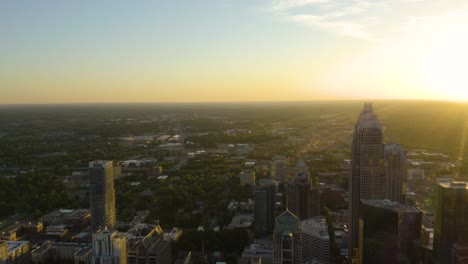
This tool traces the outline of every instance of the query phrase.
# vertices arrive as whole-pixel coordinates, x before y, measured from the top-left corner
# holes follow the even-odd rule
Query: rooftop
[[[278,216],[275,221],[275,232],[286,232],[300,231],[301,226],[298,217],[291,212],[287,209],[287,210]]]
[[[403,204],[401,204],[397,202],[393,202],[387,199],[382,200],[366,199],[361,199],[361,203],[367,205],[381,208],[394,211],[397,212],[421,212],[414,206]]]
[[[328,241],[329,239],[328,230],[328,226],[326,222],[326,220],[324,216],[318,216],[305,220],[304,219],[301,223],[301,229],[302,233],[313,236],[322,240],[324,240]]]
[[[382,129],[382,127],[378,120],[377,116],[374,112],[373,108],[372,103],[366,103],[363,109],[360,113],[360,114],[356,123],[356,127],[357,129],[366,128],[377,128]]]
[[[23,247],[28,244],[29,244],[29,241],[4,241],[8,246],[8,252],[12,252],[17,250]]]
[[[112,161],[104,160],[97,160],[89,162],[89,168],[102,168],[111,167],[113,166],[113,162]]]
[[[449,182],[443,182],[439,183],[439,187],[440,186],[444,188],[457,189],[463,189],[468,190],[468,183],[466,182],[456,181],[453,181]]]

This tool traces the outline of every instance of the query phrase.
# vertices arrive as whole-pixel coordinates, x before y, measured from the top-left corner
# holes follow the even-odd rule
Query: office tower
[[[274,237],[273,260],[273,264],[295,264],[302,263],[302,255],[301,232],[301,223],[297,217],[292,213],[288,210],[284,212],[276,218],[274,230]]]
[[[284,183],[288,181],[290,174],[289,161],[283,156],[278,156],[274,158],[274,159],[271,166],[271,178],[276,180],[280,182],[280,183]]]
[[[292,168],[292,171],[293,175],[298,175],[296,174],[302,173],[309,174],[309,168],[304,161],[302,159],[297,162],[295,167]]]
[[[164,235],[163,231],[159,225],[137,224],[128,231],[126,235],[127,243],[127,254],[128,264],[148,264],[152,263],[163,264],[172,264],[171,255],[171,241],[164,241]]]
[[[437,187],[437,194],[435,212],[434,239],[434,252],[440,263],[451,263],[451,251],[455,244],[468,244],[468,184],[465,182],[452,182],[450,183],[439,183]]]
[[[405,155],[399,144],[389,144],[384,146],[385,172],[385,181],[384,186],[385,190],[385,198],[395,202],[404,203],[404,199],[403,192],[406,188],[405,184],[407,179],[407,160]]]
[[[274,220],[276,215],[275,208],[275,196],[276,190],[275,181],[268,179],[263,179],[258,181],[254,189],[254,225],[256,233],[265,235],[271,233],[273,229],[274,225]]]
[[[92,238],[93,242],[93,264],[127,264],[126,242],[126,238],[124,233],[120,233],[114,230],[103,229],[105,230],[100,230],[96,233],[94,233]]]
[[[359,230],[358,223],[359,217],[360,199],[384,199],[384,170],[383,172],[384,163],[383,138],[382,127],[378,120],[371,103],[366,103],[356,122],[353,135],[351,159],[351,172],[349,184],[349,206],[350,212],[349,235],[349,259],[356,259],[358,243],[358,234]]]
[[[106,227],[110,229],[114,228],[116,219],[115,210],[114,176],[113,174],[114,170],[112,161],[93,161],[89,163],[90,191],[91,226],[93,232]]]
[[[287,201],[288,209],[294,214],[301,220],[307,219],[315,216],[319,215],[319,203],[318,196],[319,196],[317,188],[312,188],[310,180],[308,174],[302,173],[298,173],[293,180],[288,183],[287,188]]]
[[[361,212],[359,222],[359,251],[359,263],[373,263],[386,264],[409,263],[419,263],[420,256],[419,252],[420,242],[422,214],[416,207],[389,201],[390,200],[371,200],[361,199]]]
[[[330,236],[329,238],[328,227],[325,216],[317,216],[312,218],[301,221],[302,243],[302,255],[303,263],[331,263]],[[343,236],[343,232],[341,232],[339,237],[342,238]],[[336,231],[334,236],[338,237]]]

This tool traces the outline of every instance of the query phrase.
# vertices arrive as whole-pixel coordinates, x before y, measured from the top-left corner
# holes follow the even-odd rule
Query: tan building
[[[6,261],[8,258],[8,246],[5,242],[1,241],[0,242],[0,261]]]
[[[30,263],[31,259],[30,252],[30,245],[29,241],[4,241],[8,246],[8,260],[13,263]]]

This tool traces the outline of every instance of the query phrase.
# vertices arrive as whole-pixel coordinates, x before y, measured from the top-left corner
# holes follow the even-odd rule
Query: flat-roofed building
[[[420,259],[420,240],[422,220],[422,214],[420,210],[413,206],[402,204],[388,200],[379,200],[361,199],[361,212],[359,220],[359,248],[361,252],[359,254],[359,263],[376,263],[383,264],[406,263],[419,263]]]
[[[443,182],[438,184],[437,189],[434,232],[434,252],[441,264],[442,263],[451,263],[451,252],[454,244],[468,244],[468,184],[465,182]]]
[[[7,244],[8,248],[8,259],[7,263],[13,263],[17,264],[30,263],[31,259],[30,249],[30,245],[29,241],[3,241]]]
[[[57,263],[63,263],[63,262],[79,264],[91,264],[92,260],[92,249],[91,245],[87,244],[74,243],[58,242],[46,242],[31,252],[33,264],[47,264],[52,262]]]
[[[330,238],[328,232],[328,227],[324,216],[318,216],[313,218],[308,219],[301,222],[302,241],[302,255],[303,263],[317,263],[326,264],[330,263]]]
[[[91,217],[91,213],[89,209],[60,209],[49,213],[41,217],[40,219],[46,226],[53,225],[57,225],[78,226],[85,226],[89,225]]]
[[[104,229],[105,230],[100,230],[96,233],[93,234],[93,264],[127,264],[127,254],[126,235],[117,231]]]
[[[158,225],[138,224],[129,230],[126,235],[127,243],[127,264],[168,264],[172,263],[171,254],[171,241],[164,240],[164,233],[160,226]]]
[[[274,180],[268,179],[262,179],[257,182],[254,189],[254,199],[255,203],[254,208],[254,228],[256,233],[265,235],[271,233],[273,229],[274,225],[276,210],[276,202],[275,198],[276,192],[276,184]]]

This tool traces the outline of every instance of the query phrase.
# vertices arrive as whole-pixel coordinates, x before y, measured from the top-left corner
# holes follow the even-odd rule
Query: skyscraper
[[[388,200],[371,200],[361,199],[361,212],[359,222],[360,231],[359,238],[359,263],[376,263],[385,264],[408,263],[420,263],[420,258],[419,254],[422,214],[416,207],[402,204]]]
[[[308,174],[304,173],[298,173],[293,180],[288,183],[287,188],[287,201],[288,209],[294,214],[301,220],[307,219],[315,216],[319,215],[319,203],[318,196],[319,196],[317,188],[312,188],[310,178]]]
[[[124,233],[120,233],[114,230],[103,229],[105,230],[100,230],[96,233],[93,234],[93,264],[127,264],[126,242],[126,238]]]
[[[275,198],[276,190],[275,181],[268,179],[262,179],[257,182],[254,189],[254,200],[255,204],[254,211],[254,225],[256,233],[265,235],[270,234],[272,230],[273,230],[276,212],[275,207]]]
[[[292,213],[288,210],[287,210],[277,217],[275,221],[274,234],[273,263],[276,264],[297,264],[302,263],[301,223],[297,217]]]
[[[440,263],[452,263],[451,261],[453,249],[455,244],[468,244],[468,184],[465,182],[452,182],[450,183],[439,183],[437,187],[436,209],[435,214],[434,239],[434,252]]]
[[[89,163],[90,191],[91,224],[93,233],[106,227],[110,229],[114,228],[116,220],[115,209],[115,197],[114,182],[113,165],[112,161],[93,161]]]
[[[403,192],[406,188],[405,187],[407,176],[407,160],[405,155],[399,144],[389,144],[384,146],[385,172],[385,182],[384,186],[385,190],[385,198],[395,202],[404,203],[404,199]]]
[[[275,157],[271,165],[271,178],[272,178],[282,183],[284,183],[288,181],[290,174],[290,167],[289,162],[287,158],[283,156],[278,156],[276,157]]]
[[[356,122],[353,135],[351,159],[351,172],[349,186],[349,193],[350,197],[349,202],[350,215],[349,238],[349,255],[350,259],[357,255],[358,241],[358,227],[360,199],[382,199],[385,197],[384,190],[384,151],[382,127],[378,120],[371,103],[366,103]]]

